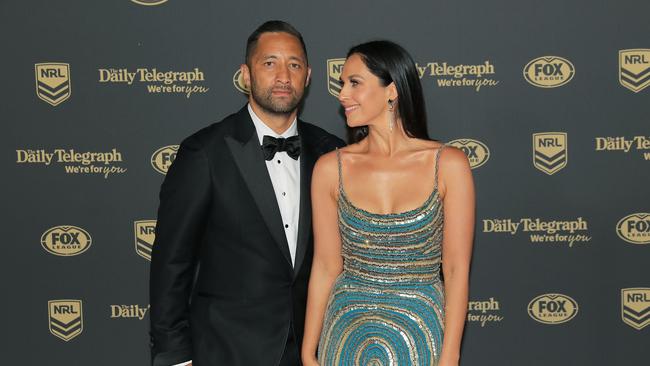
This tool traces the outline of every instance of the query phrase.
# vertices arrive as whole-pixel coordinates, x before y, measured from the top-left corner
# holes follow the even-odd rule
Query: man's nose
[[[278,68],[278,70],[276,76],[276,81],[284,84],[289,83],[290,79],[290,73],[288,67],[288,66],[283,65],[282,67]]]

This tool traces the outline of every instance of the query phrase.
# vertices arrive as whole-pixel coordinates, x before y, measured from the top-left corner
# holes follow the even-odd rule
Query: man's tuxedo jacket
[[[152,254],[150,284],[152,365],[167,366],[192,359],[195,366],[276,366],[281,358],[291,326],[300,347],[303,331],[308,281],[313,253],[310,194],[311,176],[314,165],[319,156],[343,145],[343,141],[318,127],[298,120],[298,131],[301,141],[300,170],[300,214],[295,263],[293,268],[280,213],[258,138],[248,111],[245,106],[237,113],[199,131],[183,141],[161,187],[155,241]]]

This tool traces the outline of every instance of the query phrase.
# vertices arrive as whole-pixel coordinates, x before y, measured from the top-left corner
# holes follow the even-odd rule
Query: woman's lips
[[[351,105],[353,106],[348,106],[344,107],[345,114],[347,115],[358,109],[360,107],[357,105]]]

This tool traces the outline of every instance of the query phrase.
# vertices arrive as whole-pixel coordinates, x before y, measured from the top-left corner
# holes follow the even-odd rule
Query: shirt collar
[[[264,136],[267,135],[278,138],[279,137],[286,138],[297,135],[297,116],[294,120],[288,129],[281,134],[278,134],[265,124],[255,113],[249,103],[247,107],[251,118],[255,126],[259,141],[261,146]]]

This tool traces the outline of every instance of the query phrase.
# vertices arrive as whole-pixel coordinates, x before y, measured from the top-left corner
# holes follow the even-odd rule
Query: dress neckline
[[[437,202],[441,202],[437,185],[437,183],[433,190],[421,205],[413,209],[395,213],[377,213],[366,210],[359,207],[352,203],[349,198],[346,194],[344,189],[342,185],[340,186],[339,191],[339,201],[342,199],[350,206],[355,210],[363,213],[369,216],[382,217],[389,217],[408,216],[425,209],[429,206],[435,197]]]
[[[432,191],[421,205],[413,209],[395,213],[375,213],[361,208],[353,204],[345,192],[342,176],[342,163],[339,149],[336,147],[336,154],[338,166],[339,185],[339,195],[338,199],[339,203],[339,210],[341,206],[340,203],[341,199],[343,200],[356,211],[363,213],[368,216],[379,217],[390,217],[388,218],[412,215],[417,212],[425,209],[432,202],[434,197],[435,197],[438,202],[442,203],[439,195],[438,184],[438,179],[439,159],[442,149],[448,144],[444,143],[438,147],[435,159],[434,187]]]

